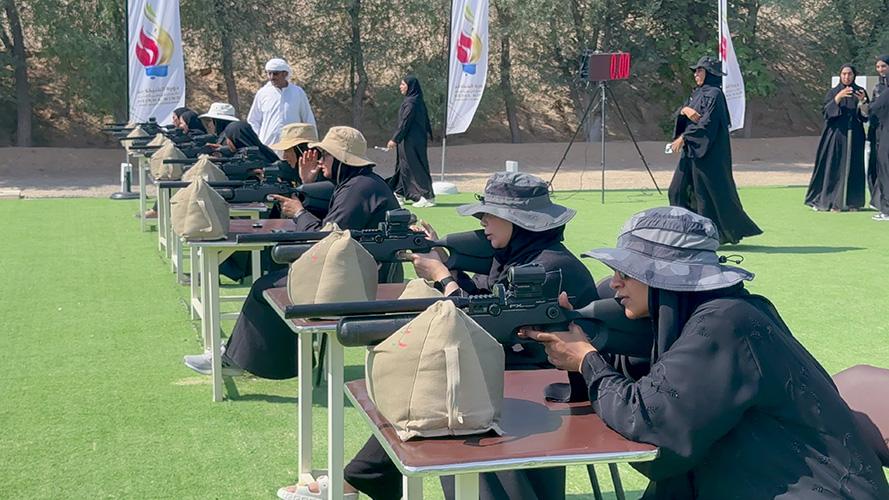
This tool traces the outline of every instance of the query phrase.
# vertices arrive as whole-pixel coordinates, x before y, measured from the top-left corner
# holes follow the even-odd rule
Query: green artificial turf
[[[212,404],[210,380],[183,367],[182,355],[202,352],[198,322],[190,320],[187,306],[188,288],[176,284],[168,263],[157,251],[156,232],[142,233],[133,215],[137,202],[100,199],[45,199],[41,200],[0,200],[0,234],[3,238],[0,349],[0,429],[0,499],[87,499],[110,498],[169,499],[274,499],[276,489],[295,480],[296,464],[296,381],[270,381],[248,376],[226,380],[226,401]],[[758,275],[748,288],[771,298],[793,331],[832,374],[860,362],[889,368],[887,312],[884,304],[889,295],[889,223],[871,221],[872,213],[815,213],[802,205],[803,188],[747,188],[740,190],[746,210],[766,233],[719,252],[742,255],[744,267]],[[555,193],[556,201],[580,211],[567,228],[567,246],[576,253],[613,244],[623,222],[636,211],[666,203],[666,196],[651,192],[609,191],[602,205],[599,192]],[[458,217],[452,207],[475,200],[471,193],[437,197],[438,207],[413,210],[443,234],[478,228],[476,219]],[[314,394],[316,461],[326,457],[326,386]],[[370,433],[354,409],[346,408],[346,457],[352,457]],[[573,499],[592,498],[583,467],[570,467],[568,490]],[[346,349],[346,379],[363,378],[363,349]],[[638,497],[646,482],[632,468],[620,467],[630,499]],[[426,480],[427,498],[443,498],[436,481]],[[609,274],[601,264],[585,260],[597,279]],[[598,468],[603,488],[611,489],[605,467]],[[230,285],[224,293],[244,292]]]

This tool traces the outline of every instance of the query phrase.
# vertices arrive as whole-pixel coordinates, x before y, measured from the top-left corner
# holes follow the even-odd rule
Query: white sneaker
[[[399,204],[403,209],[406,200],[405,199],[402,195],[395,193],[396,200],[397,200]]]
[[[414,203],[413,206],[419,208],[433,207],[436,206],[435,198],[426,199],[425,197],[421,197],[420,200]]]
[[[205,351],[202,355],[186,355],[183,359],[185,366],[198,373],[206,375],[212,374],[212,358],[209,351]],[[237,366],[225,353],[224,346],[221,354],[222,368],[222,375],[227,376],[240,376],[244,375],[244,370]]]
[[[882,214],[881,212],[881,214],[873,216],[872,218],[873,220],[882,221],[889,221],[889,214]]]

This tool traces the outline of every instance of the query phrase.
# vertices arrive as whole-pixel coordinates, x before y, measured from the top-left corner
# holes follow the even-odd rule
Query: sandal
[[[328,487],[328,476],[320,476],[316,479],[319,486],[319,492],[317,493],[310,491],[307,483],[297,483],[295,491],[288,491],[287,487],[283,487],[278,490],[277,495],[281,500],[325,500],[329,497],[327,493]],[[347,493],[343,495],[343,500],[357,500],[359,493]]]

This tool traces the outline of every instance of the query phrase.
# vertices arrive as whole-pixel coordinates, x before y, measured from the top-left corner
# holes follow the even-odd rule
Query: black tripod
[[[603,205],[605,201],[605,147],[606,137],[605,133],[606,119],[606,109],[607,95],[610,95],[610,101],[614,106],[622,123],[625,127],[645,168],[647,171],[659,194],[662,194],[653,175],[623,114],[618,102],[610,88],[608,87],[607,81],[599,81],[598,90],[599,99],[591,99],[589,104],[562,157],[549,182],[550,186],[566,158],[569,151],[575,140],[577,135],[593,110],[597,109],[601,109],[601,173],[602,178],[601,191],[602,201]]]

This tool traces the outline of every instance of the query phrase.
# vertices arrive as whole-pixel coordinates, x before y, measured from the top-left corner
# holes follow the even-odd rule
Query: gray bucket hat
[[[478,196],[479,202],[458,207],[457,212],[464,216],[469,215],[480,218],[486,213],[499,217],[529,231],[540,232],[563,226],[574,217],[576,211],[554,203],[550,200],[548,185],[541,179],[529,174],[518,172],[496,172],[488,179],[483,196]]]
[[[713,74],[715,76],[724,76],[727,74],[722,71],[722,62],[717,57],[711,56],[702,56],[696,64],[689,66],[692,71],[702,68],[709,73]]]
[[[749,281],[754,278],[754,274],[742,269],[721,264],[716,252],[719,245],[717,229],[712,220],[679,207],[658,207],[637,213],[625,223],[617,240],[616,248],[600,248],[583,253],[582,257],[590,257],[651,287],[678,292],[697,292],[726,288],[745,280]]]

